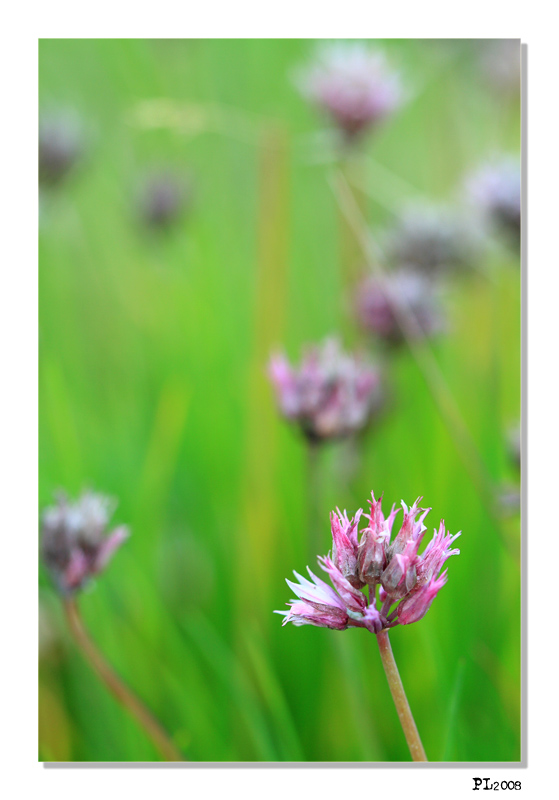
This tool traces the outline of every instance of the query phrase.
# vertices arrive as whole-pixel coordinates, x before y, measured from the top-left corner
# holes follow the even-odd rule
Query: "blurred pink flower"
[[[120,526],[107,533],[108,522],[116,504],[113,500],[102,495],[87,491],[75,502],[70,502],[62,492],[58,495],[56,505],[45,508],[42,517],[42,558],[61,592],[70,593],[82,588],[87,581],[104,569],[115,552],[128,537],[129,533],[125,526]]]
[[[390,68],[383,53],[360,42],[336,42],[323,44],[318,50],[314,62],[299,72],[296,81],[302,94],[332,118],[348,141],[352,141],[395,111],[402,103],[403,94],[399,75]]]
[[[83,122],[75,110],[65,109],[57,112],[51,111],[41,115],[39,131],[38,156],[39,166],[39,182],[41,186],[55,187],[59,185],[74,169],[84,154],[85,139]]]
[[[503,156],[493,162],[482,166],[466,180],[466,191],[469,199],[479,213],[491,224],[512,236],[515,241],[520,237],[521,223],[521,180],[520,161],[519,157]]]
[[[403,268],[379,277],[371,276],[363,280],[356,294],[356,306],[357,314],[363,327],[389,344],[396,345],[404,342],[405,334],[400,321],[405,316],[409,322],[406,333],[416,338],[429,336],[443,329],[443,318],[436,284],[418,271]]]
[[[138,193],[138,213],[140,221],[148,228],[155,230],[165,230],[178,223],[190,208],[192,200],[192,190],[188,179],[169,169],[165,171],[155,171],[145,177]]]
[[[304,356],[298,369],[293,368],[282,353],[272,356],[269,365],[269,375],[275,390],[279,408],[287,419],[297,423],[307,438],[315,442],[347,436],[365,427],[372,415],[380,406],[382,400],[380,372],[377,368],[343,352],[336,339],[328,339],[322,345],[309,348]]]
[[[461,269],[472,263],[477,254],[479,245],[474,227],[465,215],[460,215],[448,207],[422,203],[408,206],[402,209],[392,227],[387,230],[383,243],[388,262],[398,268],[403,268],[420,272],[429,277],[437,276]]]
[[[376,500],[373,493],[370,503],[369,525],[362,529],[360,539],[357,530],[362,514],[361,508],[351,521],[345,512],[331,515],[333,543],[332,556],[318,557],[319,565],[328,574],[334,589],[318,578],[309,570],[312,582],[295,573],[300,583],[286,582],[299,598],[289,602],[289,610],[274,612],[284,615],[283,625],[290,621],[297,625],[310,624],[341,630],[351,627],[362,627],[376,633],[399,624],[408,624],[420,620],[427,612],[434,598],[447,579],[447,571],[439,575],[448,558],[460,551],[451,547],[460,534],[452,536],[446,533],[443,521],[422,555],[417,553],[426,531],[423,520],[430,509],[419,508],[420,497],[409,509],[403,501],[404,518],[399,533],[391,544],[391,533],[396,513],[394,506],[386,519],[382,513],[381,499]],[[376,593],[378,585],[381,608],[377,610]],[[363,590],[365,585],[369,587],[368,597]]]

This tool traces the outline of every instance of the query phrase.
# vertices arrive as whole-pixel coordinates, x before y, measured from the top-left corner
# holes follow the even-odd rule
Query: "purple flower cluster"
[[[313,442],[317,442],[344,437],[363,428],[382,402],[380,373],[377,368],[343,352],[336,339],[327,339],[322,345],[308,348],[298,369],[293,368],[282,353],[270,358],[269,375],[275,390],[279,407],[285,418],[298,424],[306,437]]]
[[[299,75],[298,84],[302,94],[331,117],[349,142],[354,140],[396,110],[402,101],[402,90],[399,75],[390,68],[381,52],[369,48],[361,42],[340,42],[327,44],[318,50],[315,61]]]
[[[423,521],[429,510],[418,507],[421,497],[409,508],[402,502],[404,518],[399,532],[391,543],[392,527],[398,511],[393,506],[388,518],[384,517],[381,507],[382,497],[376,500],[373,493],[368,516],[360,509],[352,519],[339,511],[330,515],[333,544],[331,554],[319,558],[320,567],[329,575],[333,588],[309,571],[312,582],[294,572],[298,582],[286,581],[299,599],[290,601],[288,612],[276,611],[284,616],[283,625],[290,621],[297,625],[307,624],[341,630],[351,627],[360,627],[376,633],[399,624],[412,624],[425,616],[438,592],[447,581],[447,570],[442,571],[445,563],[450,556],[460,553],[451,547],[460,533],[453,536],[446,533],[443,520],[422,554],[417,554],[426,530]],[[358,527],[362,516],[369,522],[359,533]],[[377,610],[376,591],[378,584],[380,608]],[[368,598],[363,591],[366,586],[370,587]]]
[[[107,533],[108,523],[116,505],[114,501],[102,495],[87,491],[76,501],[71,503],[63,493],[58,495],[56,505],[45,508],[42,517],[42,557],[60,591],[65,594],[71,593],[83,587],[87,581],[103,570],[117,549],[129,536],[126,526],[120,526]]]

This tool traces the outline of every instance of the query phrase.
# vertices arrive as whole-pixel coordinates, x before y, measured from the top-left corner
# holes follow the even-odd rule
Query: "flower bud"
[[[417,582],[417,576],[414,556],[408,554],[407,550],[403,555],[398,554],[394,556],[387,567],[380,576],[381,583],[388,596],[394,601],[402,598],[414,588]]]
[[[438,592],[447,581],[447,570],[437,579],[433,579],[426,585],[421,587],[402,601],[398,607],[398,622],[401,624],[410,624],[418,621],[425,616]]]
[[[357,530],[362,513],[362,509],[358,510],[350,522],[345,511],[343,515],[337,508],[337,513],[331,512],[331,529],[333,542],[332,553],[332,561],[344,577],[354,586],[359,589],[363,586],[363,582],[359,579],[357,567],[357,551],[358,547]]]
[[[404,502],[401,503],[404,510],[404,516],[402,526],[391,548],[391,556],[404,552],[409,542],[417,542],[417,547],[421,543],[426,527],[423,523],[425,517],[431,509],[430,508],[424,509],[419,507],[418,504],[422,498],[420,496],[409,509]],[[419,512],[423,512],[418,521],[415,520]]]
[[[367,515],[370,522],[369,526],[363,530],[358,552],[359,577],[364,583],[373,584],[378,581],[387,564],[387,549],[395,516],[398,512],[393,505],[389,518],[385,519],[381,509],[382,496],[376,501],[373,493],[372,498],[369,502],[371,509],[371,514]]]

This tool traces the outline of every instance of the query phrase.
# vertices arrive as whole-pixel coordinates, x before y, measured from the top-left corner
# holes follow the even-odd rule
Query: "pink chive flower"
[[[430,336],[442,330],[444,326],[437,285],[416,270],[402,268],[381,277],[371,276],[365,279],[358,288],[355,301],[357,314],[363,328],[391,345],[399,345],[405,340],[405,334],[401,321],[405,316],[409,323],[405,333],[417,338]]]
[[[502,157],[496,161],[483,166],[466,180],[466,192],[470,201],[474,206],[479,214],[491,225],[512,237],[515,241],[519,240],[521,227],[521,175],[519,158],[507,157]]]
[[[296,81],[301,94],[329,116],[339,128],[347,142],[351,142],[362,136],[365,131],[377,125],[396,110],[402,103],[403,95],[400,77],[388,64],[383,53],[358,42],[325,43],[317,52],[314,62],[298,74]]]
[[[381,509],[382,497],[376,500],[373,493],[368,515],[361,508],[352,519],[338,511],[331,515],[333,545],[331,554],[318,558],[319,565],[329,576],[332,587],[314,575],[309,568],[310,581],[295,573],[298,583],[286,581],[299,599],[289,601],[289,611],[276,611],[284,617],[283,623],[292,622],[297,625],[308,624],[340,630],[352,627],[361,627],[376,633],[400,624],[410,624],[423,618],[440,590],[447,580],[447,571],[441,572],[448,558],[461,552],[451,546],[460,534],[447,535],[443,521],[422,554],[418,553],[426,531],[423,521],[429,510],[419,507],[420,498],[409,508],[402,502],[404,516],[400,530],[391,543],[392,530],[397,512],[394,506],[386,519]],[[362,518],[369,523],[359,532],[358,527]],[[379,604],[377,608],[377,585]],[[368,586],[368,595],[363,591]]]
[[[276,354],[270,360],[268,372],[275,391],[279,409],[285,418],[297,424],[310,442],[318,442],[345,437],[365,427],[375,411],[379,410],[382,400],[381,374],[377,368],[343,352],[336,339],[328,339],[321,345],[308,348],[298,369],[291,366],[284,355]]]
[[[70,594],[83,587],[87,581],[104,569],[115,552],[128,537],[129,531],[124,525],[107,532],[108,523],[116,505],[114,501],[102,495],[87,491],[76,501],[72,502],[62,493],[58,494],[56,504],[45,509],[42,516],[42,558],[62,594]]]

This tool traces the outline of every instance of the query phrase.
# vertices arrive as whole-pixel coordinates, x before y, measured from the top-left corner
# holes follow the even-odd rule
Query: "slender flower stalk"
[[[397,711],[398,715],[413,761],[424,762],[428,761],[407,699],[390,643],[388,631],[383,631],[376,635],[382,662],[390,689]]]
[[[328,555],[318,558],[319,566],[329,575],[333,588],[308,570],[311,581],[294,572],[298,582],[286,581],[297,597],[288,603],[289,610],[274,612],[284,615],[283,624],[290,622],[298,626],[307,624],[339,630],[352,627],[363,628],[376,635],[383,665],[413,761],[427,760],[401,681],[388,638],[388,630],[398,625],[413,624],[425,616],[437,594],[447,581],[447,570],[443,568],[448,558],[460,552],[451,546],[460,534],[451,535],[446,532],[443,520],[421,555],[419,551],[426,529],[423,521],[430,509],[419,507],[420,498],[409,508],[402,501],[403,519],[399,533],[391,540],[393,524],[398,513],[394,506],[386,518],[382,511],[382,497],[377,500],[373,493],[368,515],[360,508],[351,520],[345,511],[331,513],[332,550]],[[359,532],[361,519],[369,521]]]
[[[186,760],[170,739],[167,733],[158,721],[128,686],[124,682],[113,669],[99,650],[84,625],[75,596],[67,596],[63,600],[65,614],[72,636],[88,662],[103,683],[120,704],[133,716],[148,735],[164,760],[174,762]]]
[[[77,592],[104,570],[115,552],[128,537],[128,530],[124,525],[108,532],[108,523],[116,504],[111,498],[85,491],[77,501],[71,502],[62,492],[58,495],[56,505],[46,508],[42,517],[42,557],[60,593],[70,630],[77,644],[97,675],[121,705],[129,711],[148,735],[163,758],[168,761],[181,761],[185,760],[161,725],[141,701],[114,671],[91,638],[82,621],[76,599]]]

